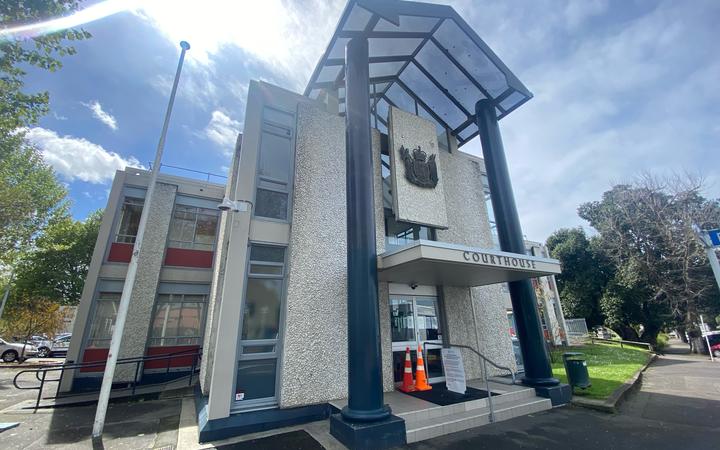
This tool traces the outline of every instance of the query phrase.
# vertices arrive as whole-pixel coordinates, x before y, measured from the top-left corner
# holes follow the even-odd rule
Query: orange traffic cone
[[[428,384],[426,376],[423,357],[421,348],[418,344],[417,356],[416,379],[415,389],[419,391],[425,391],[430,390],[433,388]]]
[[[410,392],[415,391],[415,384],[413,379],[412,370],[410,350],[408,346],[406,349],[406,356],[404,370],[403,381],[402,386],[399,387],[399,390],[403,392]]]

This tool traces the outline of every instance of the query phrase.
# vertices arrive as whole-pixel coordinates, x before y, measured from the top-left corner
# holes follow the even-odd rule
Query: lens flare
[[[35,37],[82,25],[122,12],[135,9],[139,0],[109,0],[89,6],[70,15],[47,20],[42,22],[21,25],[0,30],[0,39],[8,40],[6,39],[28,38]]]

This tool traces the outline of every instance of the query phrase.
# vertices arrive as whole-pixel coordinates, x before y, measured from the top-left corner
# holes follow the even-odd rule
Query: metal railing
[[[608,339],[593,337],[592,335],[590,336],[591,344],[595,344],[595,341],[602,342],[613,343],[618,344],[619,342],[621,348],[624,348],[624,345],[629,345],[642,346],[647,347],[648,351],[653,352],[655,351],[653,347],[650,343],[636,341],[622,340]]]
[[[138,385],[145,387],[150,386],[159,386],[179,381],[186,377],[188,378],[188,386],[192,386],[194,376],[199,368],[198,363],[202,355],[201,348],[161,355],[124,358],[117,360],[117,365],[135,365],[133,380],[123,387],[113,388],[114,391],[131,390],[130,396],[134,396]],[[107,361],[99,361],[95,362],[59,364],[40,368],[27,369],[19,371],[13,379],[13,384],[16,389],[23,390],[38,390],[37,396],[33,413],[37,412],[46,383],[58,382],[58,386],[54,397],[44,397],[46,399],[69,398],[73,396],[86,395],[96,390],[91,390],[62,395],[59,391],[65,371],[97,368],[103,370]],[[167,361],[164,374],[169,375],[172,361],[177,359],[191,357],[190,371],[187,375],[183,375],[173,379],[157,383],[139,384],[140,367],[151,361]],[[21,375],[32,372],[40,385],[19,385],[18,381]],[[47,379],[48,372],[60,373],[59,377]]]
[[[427,355],[427,345],[433,345],[440,348],[449,347],[463,348],[469,350],[477,355],[480,359],[482,363],[482,376],[486,388],[489,412],[489,422],[494,423],[494,410],[492,398],[492,393],[489,386],[489,378],[487,368],[487,363],[488,363],[498,369],[508,371],[512,378],[512,384],[516,385],[516,372],[509,367],[503,366],[496,363],[475,349],[469,346],[456,344],[447,344],[447,347],[442,344],[423,342],[423,351],[424,355]],[[428,373],[426,359],[424,359],[425,369],[425,373]]]

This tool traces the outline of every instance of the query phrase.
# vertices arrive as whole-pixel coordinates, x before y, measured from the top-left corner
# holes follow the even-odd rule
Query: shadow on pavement
[[[181,405],[181,399],[169,399],[165,400],[139,401],[116,403],[111,403],[108,409],[103,437],[105,443],[119,439],[133,437],[132,448],[151,448],[156,435],[165,432],[176,431],[179,424]],[[90,442],[92,429],[95,413],[95,405],[59,408],[53,411],[44,445],[75,444],[81,442]],[[93,442],[93,448],[104,448],[101,443]]]

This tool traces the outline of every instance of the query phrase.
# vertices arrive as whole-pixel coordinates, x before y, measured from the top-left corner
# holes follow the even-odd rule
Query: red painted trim
[[[108,356],[109,350],[108,348],[90,348],[85,350],[82,359],[83,363],[89,363],[93,362],[106,361]],[[105,364],[92,367],[85,367],[81,368],[81,372],[103,372],[105,368]]]
[[[112,243],[110,249],[107,260],[110,262],[118,262],[129,263],[131,259],[134,244],[122,243]]]
[[[214,252],[210,251],[174,248],[167,248],[164,264],[168,266],[177,266],[203,268],[212,268]]]
[[[147,356],[153,356],[166,355],[181,352],[188,352],[188,355],[180,355],[170,359],[170,368],[183,367],[191,367],[193,363],[193,358],[195,354],[190,352],[197,350],[200,346],[196,345],[185,345],[183,346],[151,347],[147,348]],[[168,367],[168,360],[157,360],[155,361],[147,361],[144,365],[144,369],[163,369]]]

